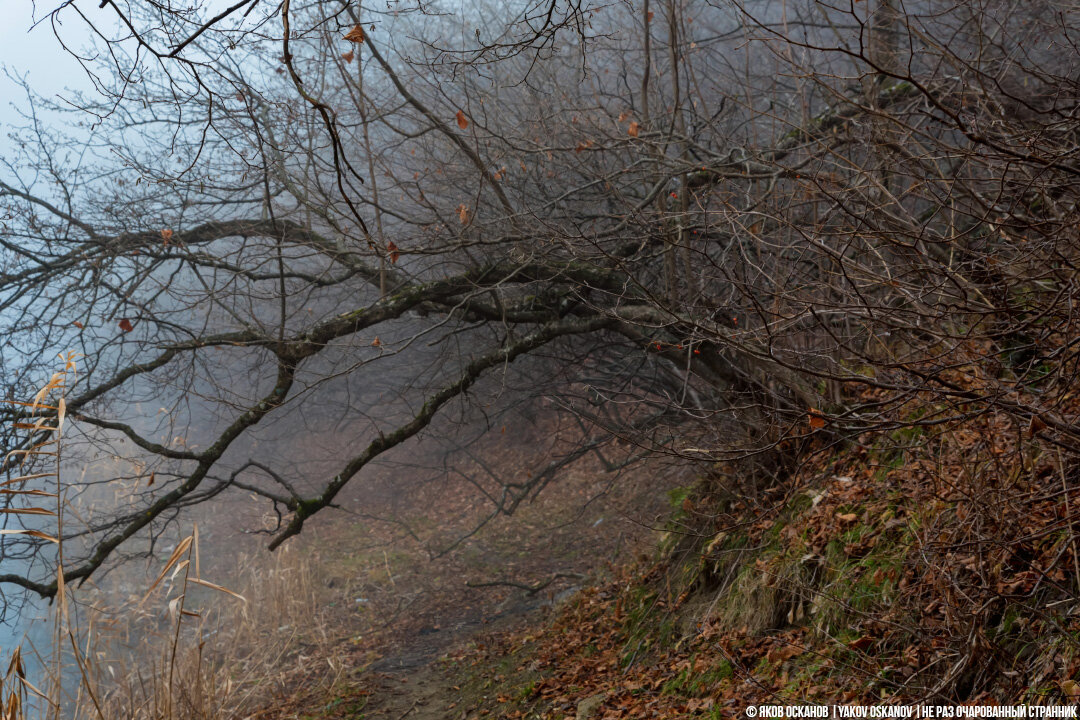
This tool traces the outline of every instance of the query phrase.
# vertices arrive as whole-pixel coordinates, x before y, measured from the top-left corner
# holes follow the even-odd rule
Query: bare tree
[[[2,263],[3,360],[9,398],[24,395],[53,352],[78,349],[87,363],[67,406],[86,443],[136,459],[155,484],[142,485],[133,504],[77,530],[86,551],[68,578],[84,580],[135,538],[152,537],[187,507],[239,488],[281,511],[271,548],[298,533],[376,458],[420,440],[446,412],[481,423],[486,412],[547,396],[578,422],[580,442],[524,480],[509,484],[493,511],[509,512],[565,465],[618,439],[631,441],[610,466],[659,452],[694,463],[753,456],[780,473],[805,448],[911,422],[900,410],[915,400],[927,408],[919,424],[1000,412],[1071,454],[1079,450],[1077,424],[1060,409],[1077,357],[1072,342],[1076,218],[1075,13],[1057,3],[955,2],[839,4],[677,0],[642,7],[551,3],[446,16],[423,4],[392,3],[388,9],[322,0],[271,6],[242,1],[213,16],[170,5],[108,2],[127,34],[105,38],[111,74],[92,66],[112,95],[80,103],[98,122],[76,152],[50,129],[31,123],[4,159]],[[350,427],[353,440],[336,470],[316,479],[301,475],[264,442],[298,417],[314,426]],[[51,596],[48,574],[8,573],[0,579]],[[515,363],[534,378],[527,390],[502,391]],[[29,557],[39,549],[32,539],[6,540],[9,557]],[[373,386],[392,392],[386,403],[362,399]],[[83,12],[68,2],[53,17]]]

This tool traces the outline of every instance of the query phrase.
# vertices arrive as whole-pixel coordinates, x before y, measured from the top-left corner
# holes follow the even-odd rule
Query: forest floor
[[[1080,559],[1075,532],[1080,469],[1067,465],[1030,430],[1015,427],[1004,417],[987,415],[873,433],[840,444],[813,422],[790,455],[800,460],[779,473],[718,464],[695,478],[641,486],[659,523],[644,522],[627,508],[642,508],[643,496],[597,493],[595,468],[586,468],[505,524],[486,528],[456,552],[430,561],[392,545],[323,551],[321,565],[339,574],[323,581],[364,601],[367,630],[352,645],[336,683],[314,686],[307,671],[252,718],[526,719],[721,718],[740,716],[749,704],[1056,704],[1080,701]],[[442,494],[420,504],[441,509],[433,525],[450,528],[463,509]],[[548,577],[552,584],[532,593],[506,586],[468,587],[496,576],[531,585]],[[929,411],[912,402],[912,420]]]
[[[276,676],[267,678],[244,713],[253,720],[296,718],[373,718],[412,719],[469,717],[489,700],[483,683],[475,683],[473,662],[486,652],[488,638],[527,630],[542,623],[585,586],[609,579],[616,570],[656,546],[657,530],[670,510],[666,490],[686,480],[678,473],[663,474],[646,467],[612,476],[598,463],[585,458],[533,500],[523,503],[511,517],[499,516],[479,527],[491,505],[472,482],[445,476],[435,482],[421,473],[401,473],[390,466],[369,476],[363,494],[342,503],[344,507],[301,541],[297,548],[314,570],[314,604],[320,611],[309,630],[279,662]],[[537,461],[528,455],[544,449],[540,437],[530,438],[524,428],[515,428],[516,442],[473,449],[484,457],[485,472],[510,475]]]

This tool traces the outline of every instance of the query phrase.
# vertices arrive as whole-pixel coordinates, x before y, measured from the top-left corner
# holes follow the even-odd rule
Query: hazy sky
[[[78,63],[60,46],[47,19],[32,30],[35,3],[25,0],[0,0],[0,65],[11,75],[26,75],[38,92],[47,96],[61,95],[66,87],[85,89],[91,85]],[[21,89],[5,76],[0,76],[0,127],[17,121],[17,115],[10,106],[14,102],[25,106],[25,97]],[[85,45],[85,30],[73,16],[62,30],[66,41],[78,47]],[[36,3],[39,19],[52,6],[40,1]],[[7,138],[0,134],[0,149]]]

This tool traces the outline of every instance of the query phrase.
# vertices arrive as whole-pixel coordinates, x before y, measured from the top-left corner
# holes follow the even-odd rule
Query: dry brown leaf
[[[468,222],[469,218],[469,207],[465,204],[460,204],[457,210],[460,222],[464,225]]]
[[[239,594],[220,585],[198,578],[190,578],[189,581],[193,583],[207,587],[232,596],[246,603],[246,598]]]
[[[5,487],[11,485],[23,483],[30,480],[48,477],[54,477],[56,473],[50,472],[44,472],[27,475],[19,476],[6,481],[0,482],[0,487]],[[8,453],[9,456],[15,453]]]
[[[865,636],[849,643],[848,642],[848,647],[854,650],[861,651],[866,649],[874,643],[874,639],[869,636]]]
[[[358,44],[364,42],[365,38],[364,32],[360,24],[356,24],[344,37],[344,39]]]
[[[201,575],[200,567],[199,544],[199,535],[197,523],[193,525],[192,537],[193,537],[192,549],[194,556],[194,563],[195,577],[200,577]]]
[[[350,50],[341,54],[342,59],[347,63],[351,63],[354,58],[354,51]]]
[[[143,599],[143,602],[164,579],[168,573],[181,559],[184,554],[189,548],[193,540],[193,536],[189,535],[180,541],[157,578],[151,585]]]
[[[792,644],[789,644],[769,650],[766,656],[769,662],[775,664],[785,661],[799,655],[803,652],[802,648]]]
[[[639,133],[639,123],[636,121],[632,121],[628,127],[628,135],[631,137],[638,137]]]
[[[11,424],[14,429],[22,429],[34,431],[53,431],[57,429],[56,427],[48,424],[44,421],[39,422],[15,422]]]
[[[18,490],[4,489],[0,489],[0,494],[11,495],[25,495],[47,497],[57,497],[56,493],[46,491],[37,489],[31,489],[27,490],[23,489]]]
[[[0,529],[0,535],[23,534],[43,539],[55,543],[59,543],[58,539],[54,537],[37,530],[15,529]]]
[[[459,110],[456,114],[456,118],[459,128],[463,130],[467,128],[469,123],[463,111]]]
[[[43,407],[49,409],[56,409],[54,406],[41,404],[41,403],[4,399],[0,399],[0,402],[16,405],[34,408],[39,408]]]

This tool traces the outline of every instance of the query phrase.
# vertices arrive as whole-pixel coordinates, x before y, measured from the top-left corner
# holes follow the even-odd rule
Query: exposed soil
[[[441,720],[467,717],[469,704],[479,699],[465,695],[461,687],[461,678],[438,661],[440,657],[463,648],[470,640],[488,632],[505,631],[536,621],[535,611],[539,610],[535,601],[523,598],[501,616],[485,622],[463,622],[437,632],[422,633],[390,655],[372,665],[365,677],[368,700],[363,710],[365,718],[390,718],[394,720]]]

